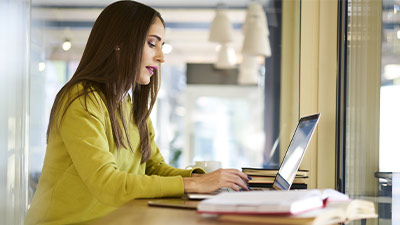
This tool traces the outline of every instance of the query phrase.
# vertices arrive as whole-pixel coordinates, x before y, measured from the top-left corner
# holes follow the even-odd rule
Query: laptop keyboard
[[[225,192],[234,192],[236,191],[231,188],[225,187],[223,188],[222,188],[217,191],[218,193]],[[268,191],[273,189],[271,188],[262,188],[254,187],[249,190],[250,191]],[[243,189],[239,190],[242,191],[242,190]]]
[[[235,192],[235,190],[232,190],[234,189],[227,187],[223,187],[225,188],[221,188],[217,191],[220,192]]]

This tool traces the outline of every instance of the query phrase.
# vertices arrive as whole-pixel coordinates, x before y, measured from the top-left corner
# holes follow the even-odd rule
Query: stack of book
[[[247,168],[242,168],[242,172],[243,172],[253,179],[249,181],[249,187],[252,188],[271,188],[278,170],[274,169],[254,168],[249,168],[245,167]],[[296,174],[295,178],[291,187],[291,189],[307,189],[307,186],[309,178],[308,176],[309,172],[308,170],[298,170]]]
[[[376,218],[375,207],[374,202],[363,200],[351,199],[346,195],[331,189],[318,190],[317,188],[312,190],[280,191],[262,191],[240,192],[230,192],[222,193],[206,200],[200,202],[197,208],[198,213],[209,216],[210,214],[219,215],[218,220],[239,222],[243,224],[249,223],[266,224],[308,224],[313,225],[345,223],[355,220],[370,218]]]

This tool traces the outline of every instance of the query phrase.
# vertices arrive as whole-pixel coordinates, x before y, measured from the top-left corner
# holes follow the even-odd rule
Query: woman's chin
[[[149,79],[142,79],[138,80],[138,82],[137,83],[141,85],[148,85],[150,82],[150,76]]]

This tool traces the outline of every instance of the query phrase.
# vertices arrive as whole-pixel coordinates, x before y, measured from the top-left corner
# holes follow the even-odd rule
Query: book
[[[267,215],[222,215],[218,217],[218,220],[223,221],[247,223],[266,224],[276,224],[274,225],[285,224],[291,225],[304,224],[313,225],[346,223],[354,220],[372,218],[376,218],[375,207],[373,202],[364,200],[351,200],[347,201],[338,201],[330,202],[323,208],[296,215],[287,216]]]
[[[262,176],[275,177],[278,171],[277,169],[273,169],[255,168],[243,167],[242,170],[242,172],[246,173],[247,175],[254,176]],[[307,170],[298,170],[296,173],[296,177],[308,177],[309,175],[309,171]]]
[[[217,214],[229,214],[280,215],[294,215],[317,209],[323,207],[326,202],[333,201],[349,201],[349,196],[331,189],[322,190],[314,189],[313,190],[279,191],[261,191],[239,192],[232,192],[222,193],[201,202],[198,206],[198,213]]]
[[[249,183],[249,187],[252,189],[260,189],[269,190],[273,189],[273,184],[271,183]],[[303,189],[307,189],[307,186],[309,186],[305,183],[293,183],[290,188],[290,190]]]
[[[275,177],[256,176],[255,176],[250,176],[251,178],[251,180],[249,180],[249,184],[256,183],[271,183],[271,185],[274,181]],[[308,177],[295,177],[293,183],[302,184],[306,184],[308,181]]]

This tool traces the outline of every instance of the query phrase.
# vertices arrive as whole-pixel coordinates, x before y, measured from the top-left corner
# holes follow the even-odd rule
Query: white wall
[[[29,34],[30,0],[0,0],[0,224],[23,224],[23,219],[26,211],[27,199],[27,151],[28,135],[27,131],[29,98],[28,94],[29,80],[28,76],[29,44]]]

